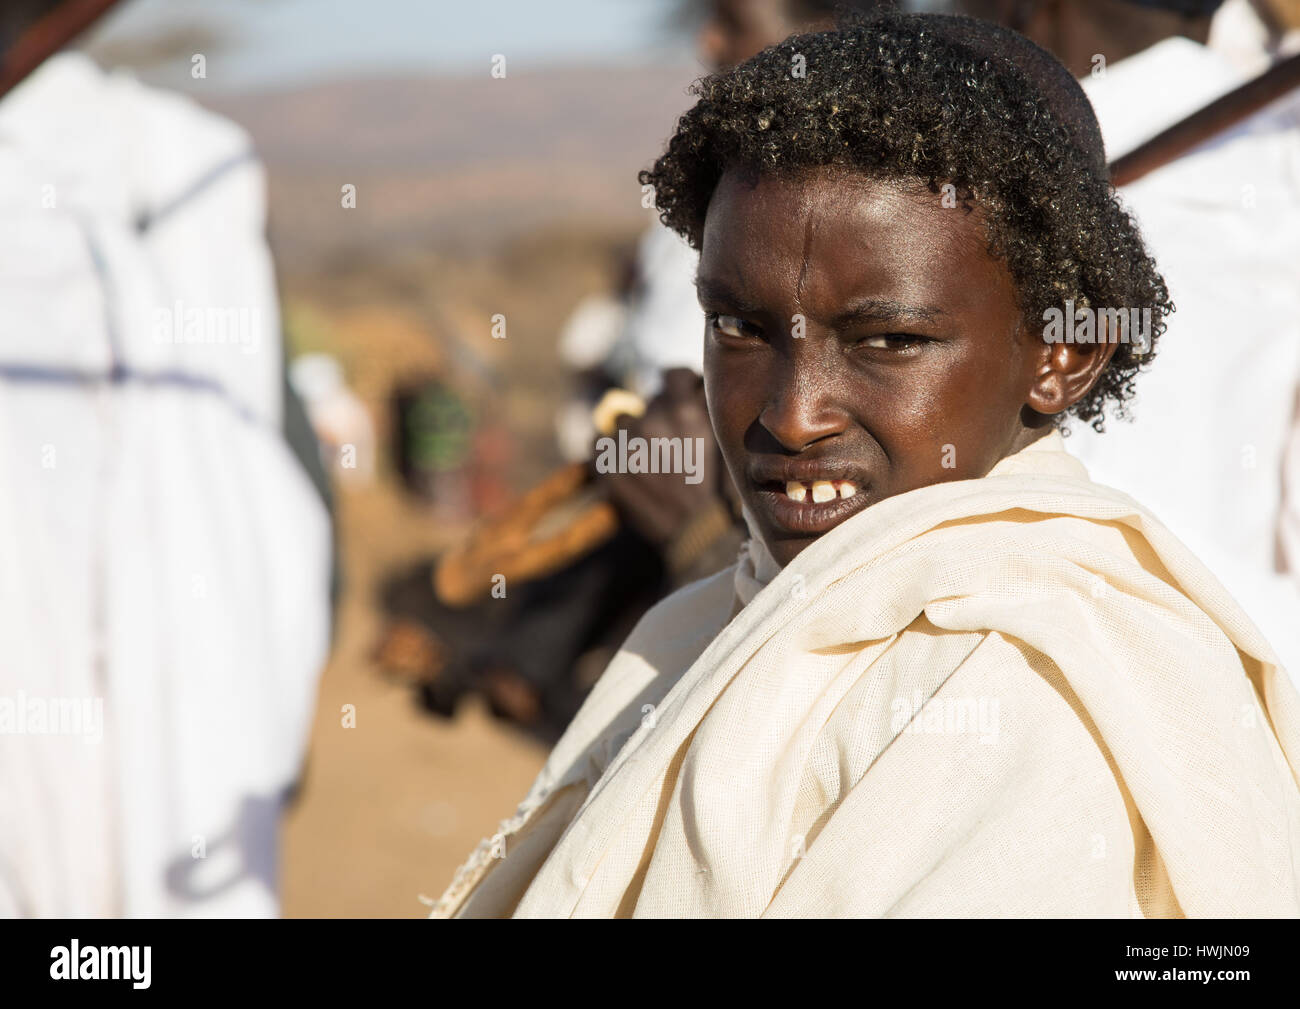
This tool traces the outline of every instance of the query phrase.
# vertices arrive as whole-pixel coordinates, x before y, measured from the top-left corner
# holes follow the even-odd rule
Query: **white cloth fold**
[[[751,541],[737,568],[682,590],[650,612],[613,661],[516,814],[459,872],[435,916],[1055,916],[1292,915],[1300,913],[1300,796],[1294,771],[1300,751],[1300,701],[1264,639],[1208,571],[1142,508],[1123,495],[1093,484],[1054,433],[1001,463],[984,479],[933,485],[877,503],[823,536],[777,573],[761,545]]]

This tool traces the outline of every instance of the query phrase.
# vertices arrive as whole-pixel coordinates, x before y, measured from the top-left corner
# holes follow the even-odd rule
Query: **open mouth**
[[[810,499],[814,503],[824,503],[840,499],[847,499],[856,495],[858,486],[851,480],[816,480],[811,482],[797,481],[787,481],[784,489],[787,499],[800,504]]]
[[[868,505],[868,497],[860,480],[827,476],[799,479],[752,480],[755,504],[769,525],[777,531],[796,535],[813,536],[823,534]]]

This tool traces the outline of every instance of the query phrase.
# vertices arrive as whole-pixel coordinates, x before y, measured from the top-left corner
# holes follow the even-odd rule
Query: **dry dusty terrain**
[[[419,897],[437,898],[462,859],[522,797],[541,765],[545,751],[474,704],[462,709],[454,723],[436,719],[416,707],[410,688],[381,678],[368,658],[381,622],[371,600],[379,576],[410,554],[417,540],[429,541],[421,515],[386,487],[345,495],[339,510],[350,583],[340,610],[334,655],[323,677],[304,788],[288,825],[283,847],[284,912],[286,916],[394,917],[428,914]],[[355,728],[343,728],[341,713],[345,704],[355,705]]]

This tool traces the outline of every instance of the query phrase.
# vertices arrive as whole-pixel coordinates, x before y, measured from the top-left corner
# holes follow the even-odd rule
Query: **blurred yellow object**
[[[1264,5],[1281,24],[1285,31],[1300,28],[1300,0],[1265,0]]]
[[[598,432],[603,436],[612,436],[617,430],[617,421],[620,416],[640,417],[645,413],[646,403],[640,396],[626,389],[620,388],[612,388],[607,390],[592,411],[592,420]]]
[[[441,557],[433,576],[436,595],[446,606],[465,607],[489,597],[497,586],[504,590],[510,582],[524,582],[551,574],[609,540],[618,529],[619,519],[615,507],[590,487],[590,472],[583,463],[567,465],[527,492],[503,517],[482,523],[464,542]]]

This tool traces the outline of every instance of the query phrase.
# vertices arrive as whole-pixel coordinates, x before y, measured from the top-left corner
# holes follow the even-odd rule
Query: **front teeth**
[[[854,496],[857,491],[855,484],[848,480],[838,481],[817,480],[811,484],[812,501],[816,503],[825,503],[839,498],[846,499]],[[786,494],[790,500],[801,503],[808,499],[809,487],[800,481],[789,481],[786,485]]]

